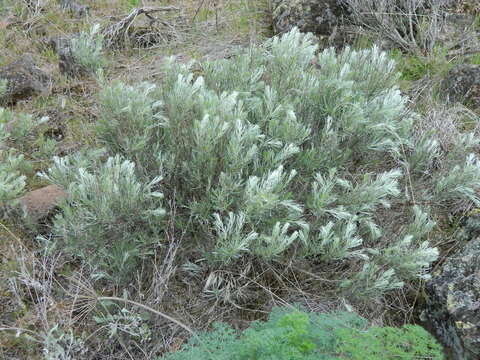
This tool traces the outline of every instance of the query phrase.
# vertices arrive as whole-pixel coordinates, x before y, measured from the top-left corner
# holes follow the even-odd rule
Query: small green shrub
[[[440,359],[444,358],[441,346],[435,340],[426,330],[419,326],[411,325],[405,325],[401,328],[385,327],[373,327],[365,331],[354,329],[340,329],[338,332],[339,341],[338,350],[341,359],[363,360],[366,359],[376,360],[389,359]]]
[[[443,359],[442,348],[429,333],[419,326],[407,325],[401,328],[383,327],[368,327],[365,320],[352,313],[315,314],[276,308],[272,312],[267,322],[257,322],[238,336],[230,327],[218,323],[214,330],[194,337],[180,350],[161,358],[167,360],[219,360],[223,359],[236,360],[265,360],[269,359],[286,360],[317,360],[352,359],[365,360],[424,359],[439,360]]]
[[[16,113],[0,107],[0,209],[6,210],[6,206],[14,205],[14,200],[21,195],[26,186],[26,175],[31,173],[33,166],[31,160],[26,158],[24,154],[29,154],[29,158],[34,158],[38,153],[38,149],[32,149],[30,142],[36,140],[36,135],[35,130],[42,124],[46,122],[49,118],[43,118],[35,121],[31,115],[20,113]]]
[[[96,278],[104,277],[124,280],[140,259],[147,256],[151,247],[159,244],[161,240],[162,218],[165,214],[162,204],[163,194],[153,190],[162,179],[157,177],[147,184],[142,184],[135,173],[135,165],[130,161],[122,159],[118,156],[109,158],[104,162],[90,163],[80,156],[72,158],[54,158],[54,164],[43,177],[67,190],[69,197],[58,205],[63,212],[56,216],[53,222],[53,231],[66,254],[82,258],[91,268]]]
[[[89,31],[84,31],[80,33],[78,37],[72,39],[71,44],[71,48],[72,54],[76,61],[85,69],[90,72],[95,73],[105,65],[105,60],[102,53],[103,45],[103,37],[100,32],[100,24],[96,24],[91,27]]]
[[[395,49],[391,51],[392,57],[398,62],[398,68],[401,73],[401,79],[408,81],[416,81],[426,77],[432,78],[437,75],[442,76],[444,75],[454,66],[455,62],[447,58],[447,48],[435,47],[430,55],[424,56],[417,54],[407,54]]]
[[[7,89],[8,81],[4,79],[0,79],[0,97],[1,97],[6,93]]]

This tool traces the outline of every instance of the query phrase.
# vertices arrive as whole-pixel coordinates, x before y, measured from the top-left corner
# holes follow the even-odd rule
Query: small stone
[[[67,197],[67,193],[62,189],[56,185],[50,185],[30,192],[19,198],[18,201],[20,205],[32,219],[37,222],[45,218],[52,213],[52,212],[56,207],[59,201]]]

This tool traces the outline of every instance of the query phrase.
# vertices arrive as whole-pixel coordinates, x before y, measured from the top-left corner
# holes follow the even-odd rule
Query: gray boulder
[[[14,104],[19,101],[30,97],[33,95],[45,92],[48,90],[51,80],[49,76],[37,67],[31,55],[26,54],[17,60],[1,68],[0,69],[0,79],[7,81],[6,91],[0,98],[0,104]]]
[[[427,307],[424,313],[428,321],[438,337],[451,349],[456,360],[480,360],[480,237],[469,242],[460,253],[448,259],[442,268],[440,273],[435,275],[427,284]]]
[[[473,109],[480,110],[480,65],[464,64],[460,64],[450,70],[442,82],[442,89],[448,102],[460,102]]]

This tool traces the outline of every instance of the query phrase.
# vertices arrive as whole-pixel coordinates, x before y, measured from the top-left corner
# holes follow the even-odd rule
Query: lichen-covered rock
[[[436,275],[428,282],[426,287],[428,298],[425,313],[427,319],[438,336],[453,352],[456,360],[480,360],[480,237],[470,241],[461,252],[448,260],[443,266],[440,274]]]
[[[473,109],[480,110],[480,65],[464,64],[460,64],[451,69],[447,74],[442,83],[442,88],[448,101],[451,102],[460,102]]]
[[[303,32],[311,32],[318,35],[331,35],[347,13],[346,8],[341,4],[339,0],[273,0],[273,19],[274,33],[279,34],[290,31],[292,28],[297,27]]]
[[[36,94],[41,93],[46,91],[51,81],[47,74],[37,67],[31,55],[27,54],[17,60],[2,68],[0,68],[0,79],[7,80],[6,91],[0,98],[0,105],[5,104],[12,104]]]

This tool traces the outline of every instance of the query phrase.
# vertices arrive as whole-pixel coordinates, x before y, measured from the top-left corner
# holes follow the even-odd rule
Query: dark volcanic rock
[[[442,87],[449,102],[461,102],[474,109],[480,109],[480,65],[462,64],[456,66],[448,72],[442,83]]]
[[[51,82],[50,77],[37,67],[32,57],[28,53],[19,59],[0,69],[0,79],[3,79],[7,81],[6,93],[0,97],[0,104],[13,104],[20,100],[25,99],[33,95],[44,92],[48,89],[48,87]]]
[[[303,32],[311,32],[318,35],[330,35],[334,32],[336,27],[340,24],[343,17],[347,15],[346,8],[340,4],[339,0],[273,0],[273,21],[274,31],[276,34],[288,32],[294,27],[298,27]]]
[[[470,241],[461,252],[447,261],[444,265],[440,274],[433,277],[427,284],[427,307],[425,314],[433,329],[442,341],[452,349],[456,360],[480,360],[480,237]]]

